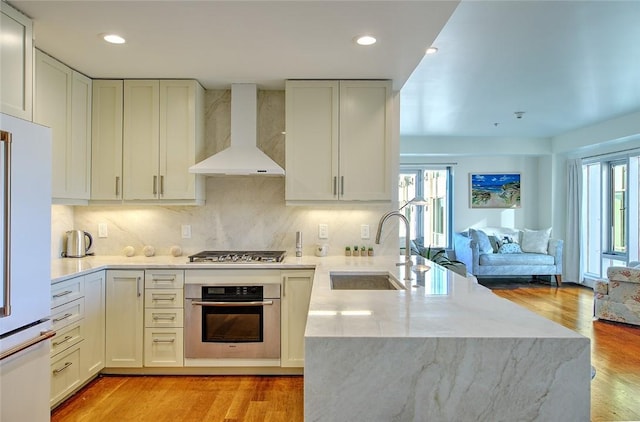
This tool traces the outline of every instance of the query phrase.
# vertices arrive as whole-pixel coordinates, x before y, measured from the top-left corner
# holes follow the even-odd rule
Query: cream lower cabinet
[[[105,312],[106,298],[106,288],[105,271],[100,271],[85,276],[84,291],[85,310],[84,315],[84,341],[81,352],[81,363],[82,375],[87,379],[97,375],[105,366],[105,328],[106,316]]]
[[[28,121],[32,120],[33,33],[33,25],[31,20],[4,1],[0,1],[0,112],[5,113]]]
[[[50,405],[53,407],[58,404],[82,385],[83,381],[80,360],[80,355],[81,345],[77,344],[56,355],[52,358],[51,369],[51,390]]]
[[[81,349],[85,340],[84,319],[85,306],[84,299],[84,275],[52,285],[51,290],[51,312],[52,330],[56,331],[56,335],[51,340],[51,376],[50,406],[54,407],[80,387],[84,381],[80,358]]]
[[[287,201],[390,201],[392,184],[391,129],[392,113],[391,86],[389,81],[286,81],[286,189],[285,196]]]
[[[105,367],[112,368],[124,367],[139,368],[143,366],[144,290],[144,271],[132,270],[106,270],[106,308]]]
[[[304,335],[309,307],[314,271],[286,271],[282,270],[281,323],[281,367],[304,367]]]
[[[90,196],[91,179],[91,122],[92,80],[77,72],[55,59],[36,49],[33,118],[34,122],[50,127],[52,131],[53,146],[52,169],[52,196],[57,203],[75,203],[88,200]]]
[[[184,270],[164,270],[146,270],[145,275],[144,366],[149,367],[182,367],[184,363],[183,329],[184,299],[183,293],[184,279]]]

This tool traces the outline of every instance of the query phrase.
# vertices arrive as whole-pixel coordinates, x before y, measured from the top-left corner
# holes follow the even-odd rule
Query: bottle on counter
[[[302,257],[302,235],[301,231],[297,231],[296,234],[296,253],[295,251],[296,257]]]

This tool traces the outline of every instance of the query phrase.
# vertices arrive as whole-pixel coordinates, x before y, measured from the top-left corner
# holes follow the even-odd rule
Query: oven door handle
[[[217,307],[229,307],[234,306],[241,307],[258,306],[273,305],[273,301],[269,300],[265,301],[261,301],[241,302],[228,302],[220,301],[216,302],[202,301],[192,302],[192,306]]]

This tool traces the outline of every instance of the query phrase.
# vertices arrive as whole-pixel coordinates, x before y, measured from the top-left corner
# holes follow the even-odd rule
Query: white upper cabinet
[[[123,128],[123,80],[93,80],[92,130],[91,200],[105,201],[122,200],[122,150]]]
[[[159,175],[158,171],[159,153],[159,80],[125,80],[124,85],[124,126],[123,149],[123,191],[124,199],[146,200],[159,198]]]
[[[391,201],[391,102],[391,86],[389,81],[287,81],[286,88],[286,200],[291,202],[334,201]]]
[[[93,150],[92,201],[122,200],[126,202],[147,203],[200,204],[204,202],[204,176],[189,173],[188,168],[195,163],[204,141],[204,90],[196,80],[139,80],[109,81],[94,81],[93,122]]]
[[[77,72],[55,59],[36,49],[34,122],[50,127],[52,131],[53,144],[52,181],[52,196],[57,203],[75,203],[88,200],[90,196],[91,174],[91,116],[92,80]]]
[[[0,111],[7,114],[30,121],[32,120],[33,48],[32,21],[2,0],[0,6]]]

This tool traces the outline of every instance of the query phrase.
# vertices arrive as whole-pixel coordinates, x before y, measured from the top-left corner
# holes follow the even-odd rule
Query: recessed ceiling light
[[[365,35],[366,36],[361,36],[356,38],[356,43],[360,45],[366,46],[375,44],[377,40],[373,36]]]
[[[438,52],[438,48],[434,47],[430,47],[426,49],[426,54],[429,55],[436,54]]]
[[[116,34],[105,34],[107,35],[103,35],[103,38],[106,42],[114,44],[123,44],[127,41],[124,38]]]

